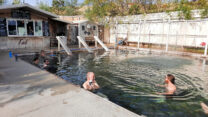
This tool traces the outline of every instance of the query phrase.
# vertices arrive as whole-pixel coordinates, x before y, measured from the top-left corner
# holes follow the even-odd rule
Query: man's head
[[[45,51],[43,50],[41,50],[41,54],[40,52],[41,56],[45,56]]]
[[[171,83],[175,84],[175,77],[171,74],[167,74],[165,81],[166,83],[170,81]]]
[[[47,66],[49,64],[49,60],[47,59],[45,59],[44,62]]]
[[[87,79],[88,81],[92,81],[95,80],[95,76],[93,72],[88,72],[87,75]]]
[[[33,60],[33,63],[38,64],[39,62],[38,56],[37,58],[36,56]]]
[[[52,49],[50,52],[51,55],[54,55],[54,51]]]

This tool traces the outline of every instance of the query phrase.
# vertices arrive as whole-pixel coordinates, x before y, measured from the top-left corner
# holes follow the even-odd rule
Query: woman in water
[[[159,85],[157,86],[164,87],[166,88],[166,92],[162,93],[158,93],[156,94],[163,95],[168,95],[166,96],[171,95],[173,95],[176,91],[175,81],[175,77],[173,76],[174,75],[168,74],[167,75],[165,78],[165,85]]]

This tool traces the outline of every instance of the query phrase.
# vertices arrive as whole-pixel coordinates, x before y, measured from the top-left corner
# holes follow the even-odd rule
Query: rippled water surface
[[[59,56],[59,62],[58,69],[56,74],[62,78],[77,85],[81,85],[86,79],[86,73],[90,71],[95,72],[96,80],[101,87],[98,93],[107,98],[111,101],[128,109],[138,114],[145,115],[151,117],[177,117],[201,117],[206,116],[203,112],[200,106],[200,102],[202,101],[208,104],[208,91],[207,87],[208,83],[208,78],[206,61],[201,60],[197,60],[185,57],[165,55],[161,54],[150,54],[141,52],[113,51],[109,53],[103,52],[96,52],[92,54],[84,53],[76,53],[71,57],[65,56],[63,55]],[[177,90],[176,95],[171,98],[167,98],[163,96],[157,95],[156,96],[155,92],[164,92],[164,88],[156,87],[156,84],[161,84],[164,82],[164,78],[166,74],[173,74],[176,78],[176,82]]]

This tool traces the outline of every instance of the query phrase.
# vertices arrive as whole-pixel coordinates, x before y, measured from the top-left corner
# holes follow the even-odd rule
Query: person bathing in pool
[[[95,76],[93,72],[88,72],[87,75],[87,81],[84,82],[83,87],[85,89],[91,91],[95,90],[100,88],[96,81],[95,80]]]
[[[162,93],[158,93],[156,94],[163,95],[173,95],[176,91],[175,81],[175,77],[173,75],[169,74],[167,74],[165,78],[165,83],[164,81],[165,85],[156,85],[160,87],[165,87],[166,88],[166,92]]]

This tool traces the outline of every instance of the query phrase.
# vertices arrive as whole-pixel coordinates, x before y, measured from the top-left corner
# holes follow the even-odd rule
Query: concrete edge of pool
[[[29,117],[27,116],[34,117],[70,117],[117,117],[135,117],[140,116],[124,108],[96,95],[81,88],[72,84],[68,83],[60,78],[46,71],[41,70],[25,62],[20,60],[17,63],[14,58],[10,59],[8,53],[0,53],[0,100],[0,112],[2,117]]]

